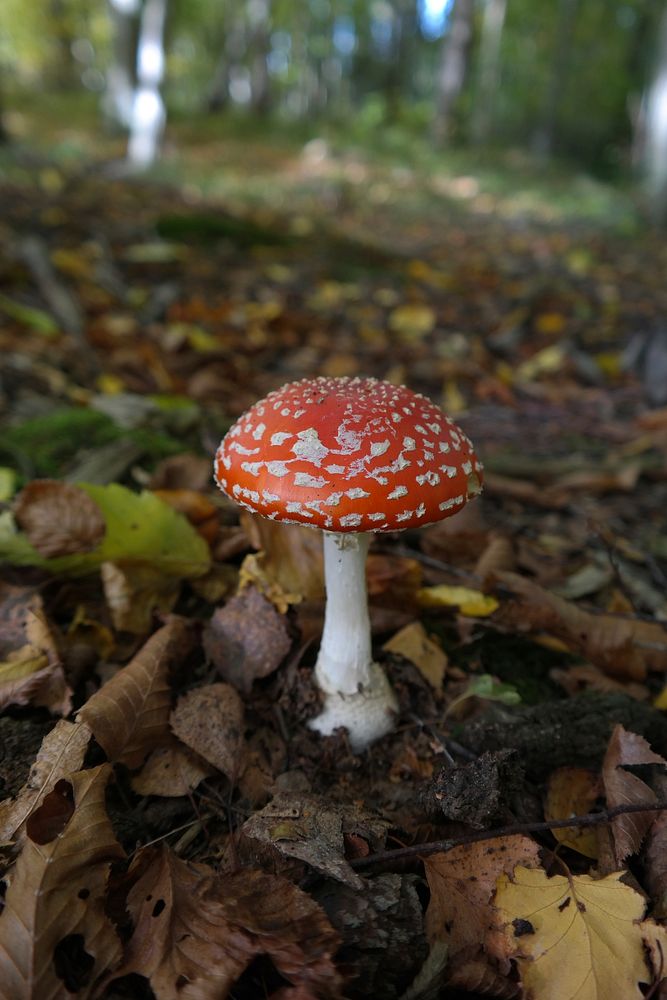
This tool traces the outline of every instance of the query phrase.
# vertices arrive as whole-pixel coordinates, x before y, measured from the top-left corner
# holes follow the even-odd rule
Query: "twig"
[[[667,810],[667,800],[658,800],[652,803],[648,803],[620,805],[607,810],[575,816],[560,820],[553,820],[531,823],[521,823],[509,825],[492,830],[469,834],[456,839],[433,841],[396,849],[383,851],[360,858],[352,859],[348,863],[355,869],[377,864],[447,852],[456,847],[518,834],[529,834],[550,832],[555,829],[575,827],[583,828],[608,824],[617,817],[622,815],[645,812],[655,812]]]

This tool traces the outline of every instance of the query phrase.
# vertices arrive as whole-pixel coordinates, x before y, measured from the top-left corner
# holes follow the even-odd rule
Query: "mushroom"
[[[215,479],[222,490],[240,505],[273,520],[312,526],[323,530],[326,603],[324,629],[314,675],[324,695],[324,709],[309,725],[323,735],[345,726],[354,753],[392,730],[398,702],[381,667],[373,661],[364,564],[372,532],[392,532],[436,522],[459,511],[481,488],[481,468],[469,439],[457,425],[425,397],[406,388],[370,378],[321,377],[289,383],[251,407],[229,430],[215,456]]]

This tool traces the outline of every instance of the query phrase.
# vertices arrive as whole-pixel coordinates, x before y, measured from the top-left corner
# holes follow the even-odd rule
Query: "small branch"
[[[396,849],[383,851],[364,857],[350,860],[349,864],[355,869],[364,868],[371,865],[427,856],[436,853],[445,853],[456,847],[518,834],[532,834],[549,832],[555,829],[576,827],[583,828],[609,824],[616,817],[629,814],[645,812],[656,812],[667,810],[667,800],[658,800],[652,803],[620,805],[607,810],[571,817],[567,819],[509,825],[492,830],[473,833],[454,839],[429,842]]]

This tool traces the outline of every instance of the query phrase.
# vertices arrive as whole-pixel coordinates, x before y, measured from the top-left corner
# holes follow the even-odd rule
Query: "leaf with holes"
[[[621,1000],[640,1000],[643,995],[639,984],[653,983],[654,973],[648,966],[645,944],[657,943],[664,954],[667,947],[667,931],[648,920],[642,920],[647,905],[639,893],[621,881],[624,873],[620,871],[598,880],[586,875],[548,877],[543,870],[518,867],[513,876],[501,875],[497,882],[496,905],[505,928],[509,957],[516,959],[526,994],[535,1000]]]
[[[127,947],[125,961],[116,976],[136,972],[148,978],[157,1000],[170,1000],[181,995],[193,1000],[223,1000],[256,955],[267,954],[283,977],[302,990],[299,996],[333,1000],[341,998],[341,979],[331,959],[340,941],[321,908],[306,894],[283,878],[247,869],[231,875],[219,876],[206,865],[183,862],[167,847],[140,852],[132,869],[142,873],[129,894],[127,906],[136,927]]]
[[[121,945],[105,912],[106,884],[111,861],[124,857],[105,811],[105,790],[112,771],[108,764],[72,774],[68,780],[61,779],[30,818],[27,840],[9,880],[4,909],[0,917],[0,1000],[58,1000],[74,992],[80,1000],[93,996],[101,975],[116,965],[121,956]]]

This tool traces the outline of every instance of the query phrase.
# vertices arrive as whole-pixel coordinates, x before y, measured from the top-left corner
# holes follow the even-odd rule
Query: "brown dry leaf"
[[[189,653],[194,641],[193,631],[189,623],[183,619],[173,618],[150,638],[129,663],[116,674],[83,705],[77,718],[87,723],[110,760],[123,763],[131,769],[139,767],[149,752],[162,744],[169,735],[168,727],[171,698],[168,679],[170,668]]]
[[[56,714],[67,715],[71,708],[71,692],[66,682],[57,647],[46,620],[40,595],[32,588],[0,583],[0,710],[10,705],[32,705],[46,708]]]
[[[425,919],[427,937],[431,946],[437,941],[445,941],[449,948],[449,961],[454,960],[458,954],[465,951],[468,960],[481,950],[484,942],[496,929],[494,907],[491,902],[498,877],[503,873],[511,873],[518,864],[537,868],[539,864],[539,847],[536,842],[521,834],[491,841],[457,847],[450,851],[424,858],[424,863],[431,896]]]
[[[601,791],[600,781],[597,774],[584,768],[563,767],[553,771],[549,777],[545,807],[545,820],[562,820],[574,815],[581,815],[590,812]],[[567,827],[552,830],[554,837],[561,843],[587,857],[595,859],[599,856],[596,830]]]
[[[603,693],[616,692],[622,692],[640,701],[644,701],[650,699],[650,690],[646,685],[631,681],[622,682],[606,675],[599,668],[592,664],[577,664],[566,668],[555,668],[550,671],[549,676],[555,682],[561,685],[568,694],[573,696],[584,691],[594,691]]]
[[[279,589],[288,594],[299,594],[304,599],[314,600],[324,598],[322,539],[320,532],[305,526],[280,524],[244,511],[240,517],[241,523],[252,546],[262,552],[262,568],[268,580],[277,584]]]
[[[217,683],[195,689],[180,697],[169,718],[171,729],[178,739],[214,767],[223,773],[231,780],[235,780],[243,769],[245,760],[244,717],[243,703],[237,691],[229,684]]]
[[[129,894],[128,907],[136,927],[127,947],[125,961],[115,976],[136,972],[148,978],[157,1000],[223,1000],[256,955],[267,954],[282,976],[297,987],[294,997],[341,1000],[341,981],[332,959],[340,941],[320,907],[286,879],[254,870],[243,870],[234,875],[218,876],[205,865],[183,862],[165,846],[147,855],[151,862]],[[141,852],[133,867],[146,869],[147,851]]]
[[[23,530],[34,549],[43,557],[49,558],[91,552],[98,546],[106,532],[106,522],[98,506],[84,491],[73,485],[51,480],[37,480],[28,484],[17,496],[14,506],[14,513],[17,525]]]
[[[449,990],[455,989],[476,995],[490,996],[495,1000],[513,1000],[521,995],[521,988],[518,984],[504,977],[490,966],[484,958],[473,960],[464,960],[460,962],[454,962],[446,977],[445,983]]]
[[[197,530],[208,542],[212,542],[216,537],[218,529],[218,508],[204,494],[193,489],[180,488],[176,489],[165,489],[153,490],[154,494],[186,517]]]
[[[266,676],[275,671],[292,646],[285,617],[278,612],[271,602],[253,587],[247,587],[216,611],[204,631],[203,642],[207,655],[223,678],[245,693],[250,691],[253,681]]]
[[[15,799],[0,803],[0,843],[7,843],[15,838],[23,842],[23,825],[31,813],[40,805],[47,793],[51,791],[57,781],[80,769],[92,734],[89,728],[83,723],[72,723],[61,719],[45,737],[30,770],[27,781]]]
[[[413,622],[403,628],[384,644],[383,649],[387,652],[398,654],[411,661],[434,689],[440,690],[443,682],[448,661],[447,656],[438,642],[434,639],[430,638],[422,624],[418,622]]]
[[[369,813],[353,806],[344,807],[321,797],[306,794],[294,795],[279,792],[263,810],[252,815],[242,827],[242,835],[251,840],[255,840],[288,857],[299,859],[325,875],[357,888],[362,886],[362,881],[344,857],[344,833],[355,833],[380,845],[389,824]]]
[[[624,769],[633,765],[659,765],[663,774],[667,763],[664,759],[652,751],[648,743],[642,736],[625,730],[622,725],[617,725],[612,732],[602,766],[601,777],[608,808],[629,804],[652,803],[656,798],[654,790],[636,775]],[[616,816],[611,823],[616,860],[620,864],[628,855],[637,853],[648,830],[656,818],[656,813],[647,812]]]
[[[516,561],[512,542],[506,536],[497,534],[490,534],[485,548],[478,558],[472,573],[481,581],[482,585],[491,574],[503,571],[514,571]]]
[[[404,609],[411,604],[415,605],[414,595],[422,583],[422,567],[416,559],[391,554],[370,552],[367,558],[366,574],[368,593],[371,599],[382,596],[385,604],[395,605]]]
[[[656,919],[663,920],[667,917],[667,811],[661,811],[648,832],[644,857],[645,886],[650,896],[652,903],[652,914]]]
[[[172,610],[180,593],[181,581],[176,577],[171,577],[148,565],[129,565],[121,566],[112,562],[104,562],[101,567],[101,577],[105,595],[114,626],[118,631],[126,631],[139,635],[149,633],[155,615],[159,613],[166,614]]]
[[[498,880],[496,906],[504,925],[510,957],[516,959],[526,994],[539,1000],[641,1000],[640,983],[651,983],[654,977],[647,964],[644,942],[660,942],[663,954],[667,948],[667,931],[643,918],[646,906],[642,895],[620,881],[625,873],[617,872],[598,880],[586,875],[548,877],[543,870],[518,867],[512,877],[502,874]]]
[[[93,769],[72,774],[68,780],[61,779],[31,818],[33,826],[10,879],[0,920],[0,1000],[59,1000],[74,993],[83,1000],[96,992],[101,975],[116,965],[121,957],[121,946],[110,921],[105,914],[106,884],[111,861],[125,857],[105,812],[105,789],[112,772],[108,764]],[[92,960],[85,982],[81,983],[75,973],[55,960],[55,950],[61,941],[79,938],[81,951]],[[53,819],[53,802],[59,808],[68,804],[58,825],[53,826],[50,838],[47,814]],[[31,832],[39,842],[30,839]]]
[[[198,786],[203,779],[214,774],[214,769],[188,748],[174,740],[170,745],[156,749],[150,754],[141,770],[131,780],[132,789],[139,795],[152,795],[164,797],[178,797],[186,795]]]
[[[578,653],[612,675],[640,681],[645,678],[647,670],[667,670],[667,635],[660,623],[625,619],[606,614],[593,614],[546,590],[530,580],[514,573],[500,572],[495,575],[495,583],[512,592],[514,599],[504,598],[495,620],[508,627],[524,632],[546,632],[565,642],[569,649]]]
[[[211,463],[209,459],[190,452],[184,452],[166,458],[158,463],[148,484],[151,491],[184,489],[200,491],[206,490],[211,482]]]
[[[285,743],[274,729],[267,727],[259,727],[253,732],[248,741],[245,758],[246,764],[238,783],[240,793],[254,808],[261,808],[270,798],[276,777],[285,770],[287,756]]]

